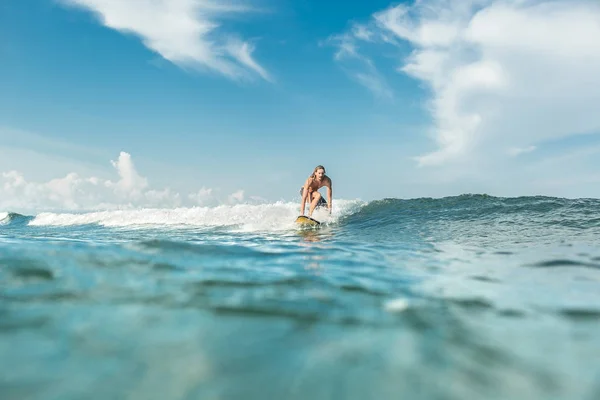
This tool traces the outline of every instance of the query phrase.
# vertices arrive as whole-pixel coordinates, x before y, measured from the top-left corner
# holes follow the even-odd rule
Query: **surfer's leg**
[[[310,216],[312,216],[312,214],[317,205],[322,197],[320,193],[316,191],[312,193],[311,203],[310,201],[309,217]]]

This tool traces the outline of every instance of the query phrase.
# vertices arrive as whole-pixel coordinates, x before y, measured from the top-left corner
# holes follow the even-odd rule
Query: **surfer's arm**
[[[308,193],[309,180],[307,178],[307,180],[304,185],[302,192],[302,196],[300,210],[300,215],[304,215],[305,208],[305,204],[307,199]]]
[[[331,214],[332,210],[332,183],[330,179],[328,183],[326,186],[328,201],[327,201],[329,213]]]

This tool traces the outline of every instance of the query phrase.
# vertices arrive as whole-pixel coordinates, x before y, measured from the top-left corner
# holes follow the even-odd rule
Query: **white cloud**
[[[65,4],[91,10],[97,15],[103,25],[123,33],[133,34],[140,37],[146,47],[156,52],[166,59],[180,66],[213,70],[233,79],[247,78],[257,74],[267,80],[271,80],[269,74],[251,57],[255,47],[248,42],[230,39],[218,20],[232,14],[246,13],[252,10],[247,7],[236,6],[226,2],[209,0],[137,0],[133,1],[115,0],[58,0]]]
[[[415,158],[421,166],[469,162],[473,164],[490,157],[499,159],[531,151],[546,141],[564,138],[575,134],[600,132],[600,4],[595,0],[506,0],[502,1],[486,0],[452,1],[448,0],[419,0],[410,5],[393,6],[375,14],[363,29],[353,28],[341,35],[344,55],[358,54],[358,45],[409,43],[412,49],[397,70],[424,82],[432,92],[428,106],[434,123],[432,134],[438,149]],[[368,36],[362,35],[363,30],[372,33]]]
[[[188,194],[188,198],[196,205],[204,206],[212,203],[215,201],[215,197],[214,192],[216,191],[212,188],[206,188],[203,186],[200,190],[194,193]]]
[[[221,203],[244,203],[244,191],[239,190],[222,199],[217,196],[214,189],[202,187],[199,191],[183,196],[169,188],[159,189],[151,188],[147,178],[140,175],[136,169],[129,153],[121,152],[117,161],[111,161],[118,176],[118,180],[102,179],[95,177],[83,177],[74,172],[68,173],[64,177],[52,179],[46,182],[29,182],[21,172],[13,170],[0,173],[0,210],[9,211],[80,210],[117,209],[147,207],[162,208],[171,208],[183,206],[206,205],[215,205]]]
[[[371,61],[365,58],[358,54],[357,48],[357,44],[355,38],[353,34],[346,33],[344,34],[334,35],[330,37],[325,41],[320,44],[324,45],[328,44],[337,47],[337,50],[334,55],[334,60],[340,61],[349,58],[355,58],[363,60],[368,63]]]
[[[229,203],[240,203],[244,201],[244,190],[239,190],[229,195],[228,199]]]
[[[353,36],[361,40],[366,41],[371,41],[373,37],[373,33],[370,29],[363,25],[359,24],[355,24],[352,28],[352,30]]]
[[[117,161],[111,161],[111,163],[118,173],[120,180],[114,184],[109,181],[105,182],[107,187],[115,187],[117,192],[133,197],[140,196],[142,191],[148,186],[148,182],[146,178],[141,177],[137,172],[133,164],[130,154],[125,152],[121,152]]]

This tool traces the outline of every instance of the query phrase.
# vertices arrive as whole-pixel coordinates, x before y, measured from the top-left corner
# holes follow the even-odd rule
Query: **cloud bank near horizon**
[[[503,160],[497,165],[504,165],[509,159],[537,151],[545,142],[564,139],[574,135],[600,132],[600,46],[600,2],[589,0],[526,1],[522,0],[468,0],[459,2],[447,0],[419,0],[410,5],[396,5],[375,13],[364,23],[353,22],[347,32],[330,37],[329,42],[338,47],[334,58],[345,65],[363,65],[353,73],[367,75],[370,79],[356,80],[378,95],[389,86],[385,76],[371,54],[383,46],[387,55],[391,46],[402,59],[396,71],[422,82],[430,95],[426,106],[432,117],[431,136],[438,148],[434,151],[415,157],[418,166],[435,166],[455,164],[472,165],[492,159]],[[412,50],[406,55],[407,43]]]
[[[271,75],[252,56],[256,46],[251,42],[242,40],[236,35],[225,32],[219,21],[231,15],[252,12],[251,8],[234,4],[229,2],[206,0],[138,0],[134,2],[117,0],[57,0],[65,5],[92,11],[103,25],[125,34],[133,34],[141,39],[145,46],[180,67],[215,71],[231,79],[250,79],[257,75],[268,81],[272,81]]]
[[[213,206],[223,204],[233,205],[249,201],[256,202],[263,200],[257,197],[246,198],[244,190],[238,190],[228,195],[221,195],[218,188],[201,188],[195,192],[183,195],[168,188],[160,189],[151,188],[147,178],[139,174],[129,153],[121,152],[117,160],[111,162],[118,179],[113,180],[94,177],[84,177],[74,172],[68,173],[64,177],[52,179],[46,182],[29,182],[21,172],[14,170],[0,173],[0,210],[5,211],[33,210],[40,211],[63,210],[103,210],[126,209],[149,207],[154,208],[170,208],[192,206]]]

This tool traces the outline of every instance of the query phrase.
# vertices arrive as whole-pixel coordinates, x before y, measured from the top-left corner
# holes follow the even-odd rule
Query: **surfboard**
[[[304,226],[316,226],[320,225],[320,222],[310,217],[305,216],[301,215],[302,216],[298,216],[295,222],[299,225]]]

